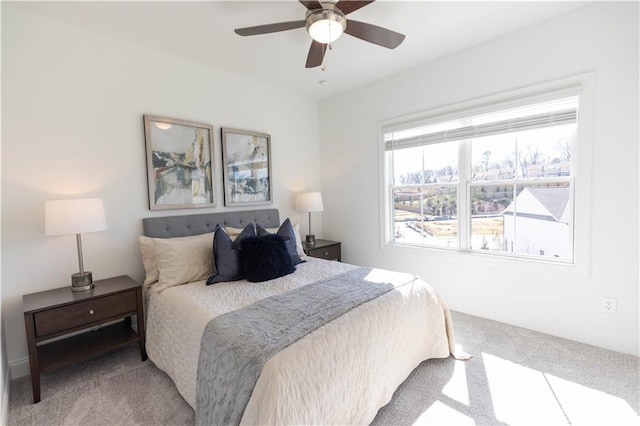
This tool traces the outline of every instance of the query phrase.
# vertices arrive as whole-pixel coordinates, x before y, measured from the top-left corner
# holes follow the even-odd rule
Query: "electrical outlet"
[[[602,297],[601,302],[601,311],[605,313],[614,314],[616,314],[617,310],[617,308],[616,299],[612,298]]]

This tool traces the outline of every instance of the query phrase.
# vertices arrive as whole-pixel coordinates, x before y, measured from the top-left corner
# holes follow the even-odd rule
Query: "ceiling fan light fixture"
[[[391,49],[398,47],[405,40],[405,35],[396,32],[379,26],[353,20],[348,20],[345,16],[374,2],[375,0],[362,1],[348,0],[298,0],[306,9],[305,20],[281,22],[234,29],[235,33],[241,36],[251,36],[278,32],[296,29],[304,27],[312,39],[304,68],[314,68],[322,65],[325,55],[332,47],[332,43],[338,39],[344,32],[351,36],[376,45]],[[323,66],[321,70],[325,71],[327,67]]]
[[[342,13],[334,9],[323,9],[321,10],[311,11],[307,17],[306,28],[310,36],[319,43],[326,44],[332,43],[340,37],[346,28],[346,18]]]

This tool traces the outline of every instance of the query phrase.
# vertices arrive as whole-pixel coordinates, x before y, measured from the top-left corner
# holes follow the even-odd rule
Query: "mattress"
[[[411,284],[398,288],[355,308],[283,349],[265,363],[244,413],[240,424],[369,424],[379,409],[391,400],[393,393],[419,363],[428,358],[443,358],[454,352],[452,329],[448,310],[444,302],[428,284],[418,278]],[[306,262],[298,265],[295,273],[270,281],[254,283],[243,280],[206,286],[204,280],[172,287],[159,291],[152,286],[146,289],[147,315],[146,351],[155,365],[169,375],[186,401],[195,409],[197,367],[202,334],[208,322],[214,317],[249,305],[263,298],[278,294],[355,269],[353,265],[307,257]],[[372,271],[384,277],[385,270]]]

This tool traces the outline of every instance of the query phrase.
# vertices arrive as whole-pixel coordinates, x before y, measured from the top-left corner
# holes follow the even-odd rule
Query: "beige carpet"
[[[457,361],[452,358],[426,361],[419,365],[396,392],[392,401],[381,409],[373,423],[379,425],[429,424],[434,425],[640,425],[640,359],[515,327],[453,312],[457,344],[475,357],[468,361]],[[10,391],[9,425],[194,425],[194,412],[178,394],[170,379],[149,361],[141,362],[136,344],[120,350],[67,368],[47,373],[42,376],[42,402],[32,405],[30,382],[27,377],[13,380]]]

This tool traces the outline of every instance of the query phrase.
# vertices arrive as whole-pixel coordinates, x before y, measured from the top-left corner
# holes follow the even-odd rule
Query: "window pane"
[[[471,248],[491,251],[569,259],[573,258],[570,227],[571,223],[570,188],[568,183],[539,185],[517,185],[517,195],[514,203],[513,196],[514,184],[477,186],[471,187],[472,212],[471,221]]]
[[[571,124],[540,129],[474,138],[472,142],[472,181],[513,179],[515,175],[526,178],[534,178],[556,176],[570,176],[570,168],[572,136],[576,125]]]
[[[458,247],[457,202],[457,188],[451,188],[424,187],[422,188],[393,188],[394,210],[394,233],[393,240],[397,242],[446,247]]]
[[[494,180],[513,179],[515,175],[515,165],[516,139],[514,133],[510,133],[479,138],[474,138],[472,142],[472,181]]]
[[[572,228],[573,216],[570,198],[570,183],[557,183],[559,184],[518,186],[516,199],[503,211],[504,229],[504,246],[506,251],[518,254],[549,257],[569,260],[573,258]]]
[[[504,211],[512,204],[513,198],[514,184],[505,183],[504,185],[471,186],[471,249],[477,249],[495,251],[505,251],[506,247],[504,239],[505,232],[504,227]]]
[[[402,149],[393,151],[393,159],[394,181],[394,185],[411,185],[441,182],[458,182],[458,142],[443,143]]]
[[[517,173],[518,177],[532,178],[554,176],[570,176],[571,149],[572,137],[576,124],[563,125],[532,130],[517,133],[517,154],[518,162]]]

